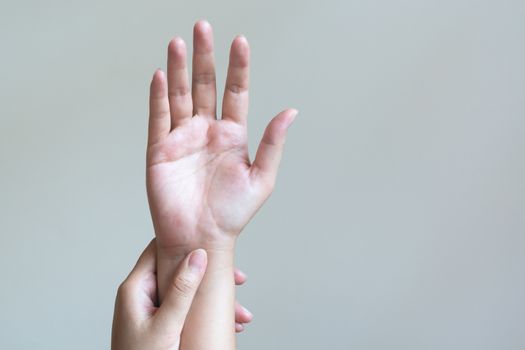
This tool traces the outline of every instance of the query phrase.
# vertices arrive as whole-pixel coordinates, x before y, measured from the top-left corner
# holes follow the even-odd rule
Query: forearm
[[[212,350],[216,349],[225,350],[235,349],[235,327],[234,304],[235,297],[234,276],[234,249],[235,243],[233,239],[220,247],[199,247],[206,249],[208,256],[208,264],[206,272],[192,305],[184,326],[181,342],[181,350]],[[157,262],[158,270],[159,297],[162,301],[168,283],[172,280],[172,276],[179,261],[188,253],[184,251],[190,251],[198,247],[180,247],[175,250],[168,251],[160,248]]]

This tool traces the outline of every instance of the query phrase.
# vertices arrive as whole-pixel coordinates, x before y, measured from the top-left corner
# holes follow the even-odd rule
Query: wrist
[[[182,238],[185,237],[179,233],[172,233],[168,234],[156,234],[157,248],[157,254],[165,258],[185,256],[192,251],[200,248],[204,249],[210,254],[232,254],[235,250],[237,236],[233,236],[218,234],[213,237],[209,235],[198,234],[192,235],[193,237],[186,239]]]
[[[223,283],[233,286],[235,246],[236,239],[212,243],[208,242],[200,243],[194,242],[190,244],[167,246],[157,244],[157,276],[159,301],[163,300],[167,286],[171,280],[174,272],[182,260],[192,251],[199,248],[206,250],[207,254],[207,263],[206,272],[198,294],[207,294],[215,288],[205,288],[206,284],[214,286]]]
[[[152,215],[158,251],[167,255],[175,256],[187,253],[198,248],[219,250],[233,250],[235,245],[236,240],[240,232],[227,232],[220,229],[214,225],[190,225],[165,219],[163,220],[155,220],[156,216]]]
[[[197,243],[193,244],[165,247],[167,246],[157,246],[157,266],[175,266],[191,252],[201,248],[206,251],[208,258],[208,270],[222,267],[227,268],[231,266],[233,269],[233,262],[235,254],[235,240],[227,242],[222,242],[222,244],[201,244]]]

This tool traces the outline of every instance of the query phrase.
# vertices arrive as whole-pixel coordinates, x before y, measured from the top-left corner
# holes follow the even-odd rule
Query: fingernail
[[[251,320],[253,318],[253,314],[246,308],[243,306],[241,306],[243,310],[248,316]]]
[[[243,271],[239,270],[238,269],[238,273],[243,280],[246,280],[247,278],[247,276]]]
[[[189,258],[188,265],[191,272],[195,273],[199,273],[205,268],[207,260],[207,255],[205,250],[203,249],[197,249],[191,253]]]

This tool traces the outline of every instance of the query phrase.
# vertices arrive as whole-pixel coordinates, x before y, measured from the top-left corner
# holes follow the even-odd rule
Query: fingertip
[[[249,46],[249,43],[246,36],[243,34],[239,34],[237,35],[236,35],[233,41],[234,43],[238,43],[238,45],[242,45]]]
[[[181,54],[182,52],[183,54],[186,47],[185,41],[180,37],[179,36],[175,36],[175,37],[171,39],[168,45],[168,50],[172,53]]]
[[[236,302],[235,307],[235,321],[238,323],[248,323],[252,321],[254,317],[252,313],[246,308],[240,304],[241,303]]]
[[[247,323],[252,321],[254,316],[253,315],[250,311],[243,306],[241,306],[245,317],[245,322]]]
[[[250,52],[250,48],[247,39],[243,35],[239,35],[234,38],[231,46],[230,61],[233,66],[243,68],[249,66]]]
[[[295,119],[298,114],[298,110],[294,108],[289,108],[287,109],[286,109],[278,115],[275,119],[278,119],[277,123],[280,127],[278,128],[281,128],[285,130],[293,123]]]
[[[161,68],[157,68],[154,72],[153,74],[152,81],[154,82],[160,80],[164,77],[164,73],[162,69]]]
[[[268,126],[268,131],[271,136],[269,137],[275,140],[281,138],[285,137],[287,129],[294,121],[298,113],[298,110],[294,108],[287,108],[281,112],[271,120]]]
[[[204,19],[200,19],[195,23],[194,28],[195,31],[204,32],[211,31],[212,29],[210,22],[206,19],[202,18]]]
[[[242,324],[238,323],[236,323],[235,326],[235,331],[238,333],[242,332],[243,330],[244,332],[244,326]]]
[[[158,68],[154,71],[151,82],[152,87],[157,88],[161,88],[165,79],[165,75],[164,71],[160,68]]]
[[[287,127],[288,127],[293,123],[299,112],[297,109],[291,107],[288,119]]]
[[[234,274],[235,279],[235,283],[238,285],[241,285],[245,283],[247,279],[247,275],[242,271],[240,269],[236,268]]]
[[[165,74],[162,69],[158,68],[157,68],[154,73],[151,81],[150,88],[150,92],[151,96],[156,98],[163,97],[165,93],[166,80]]]
[[[194,29],[194,48],[193,52],[199,54],[207,54],[213,52],[214,45],[213,40],[213,31],[211,26],[209,22],[205,20],[200,20],[195,23]]]

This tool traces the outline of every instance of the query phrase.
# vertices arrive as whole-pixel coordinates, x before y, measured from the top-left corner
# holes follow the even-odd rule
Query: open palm
[[[287,130],[297,113],[294,109],[284,110],[271,120],[259,145],[254,162],[250,162],[247,145],[247,125],[249,70],[249,48],[247,40],[242,36],[236,37],[232,44],[223,102],[221,119],[216,119],[216,91],[212,27],[205,21],[198,21],[194,28],[192,84],[190,89],[186,59],[186,47],[183,39],[175,38],[168,45],[168,63],[167,76],[160,70],[155,72],[151,85],[147,159],[147,186],[149,202],[158,242],[163,247],[175,247],[213,244],[238,234],[270,194],[274,185]]]

